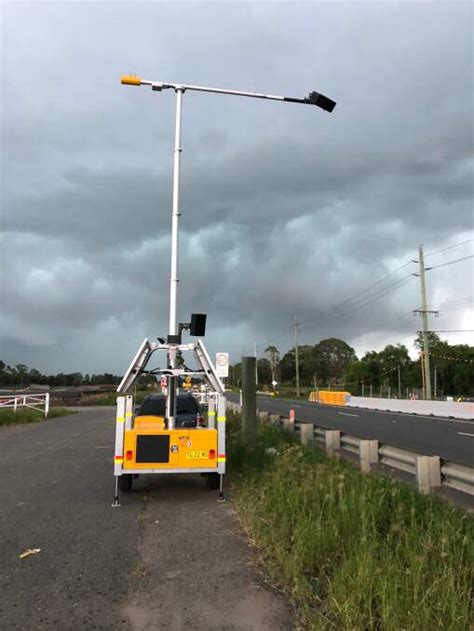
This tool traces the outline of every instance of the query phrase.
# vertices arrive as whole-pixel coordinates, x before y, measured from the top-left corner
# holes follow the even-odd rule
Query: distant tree
[[[281,358],[280,363],[280,374],[282,383],[289,383],[294,384],[295,380],[295,352],[293,348]]]
[[[242,367],[241,362],[238,362],[233,365],[229,367],[229,379],[233,387],[237,388],[241,387],[242,373]]]
[[[270,365],[271,371],[272,381],[280,382],[280,374],[279,376],[280,368],[280,354],[277,348],[271,345],[266,348],[265,351],[269,358]]]
[[[269,386],[272,380],[272,374],[271,365],[269,360],[265,358],[260,358],[257,362],[257,366],[258,384]]]
[[[345,383],[351,386],[360,385],[364,383],[368,383],[369,375],[368,364],[361,361],[360,362],[357,358],[350,361],[347,366],[344,379]]]
[[[406,369],[410,367],[412,362],[407,349],[404,345],[397,344],[396,346],[388,345],[376,356],[380,367],[380,378],[385,385],[395,388],[398,386],[398,367],[400,367],[400,374],[404,381],[403,386],[406,381],[407,374]]]
[[[317,353],[319,353],[321,358],[320,360],[327,374],[329,382],[339,383],[342,379],[349,363],[355,359],[356,355],[354,349],[344,341],[337,338],[329,338],[320,341],[315,347]]]
[[[442,344],[447,343],[442,341],[440,337],[437,333],[430,331],[429,330],[427,334],[428,338],[428,343],[431,350]],[[417,349],[422,350],[424,349],[423,335],[422,331],[418,331],[418,332],[414,341],[414,345]]]
[[[317,376],[319,380],[327,380],[328,369],[325,363],[325,359],[317,345],[304,345],[298,347],[300,382],[302,386],[313,386],[315,377]]]

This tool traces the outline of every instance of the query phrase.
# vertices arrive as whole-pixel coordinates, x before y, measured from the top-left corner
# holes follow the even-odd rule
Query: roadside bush
[[[362,475],[347,462],[329,459],[320,450],[300,447],[281,429],[268,426],[260,427],[256,447],[250,450],[243,445],[235,423],[230,439],[229,471],[234,474],[235,498],[242,524],[259,549],[272,577],[287,589],[299,607],[305,625],[310,629],[359,630],[371,629],[388,631],[437,629],[463,631],[471,628],[474,555],[474,523],[472,518],[432,497],[424,497],[404,484],[373,475]]]

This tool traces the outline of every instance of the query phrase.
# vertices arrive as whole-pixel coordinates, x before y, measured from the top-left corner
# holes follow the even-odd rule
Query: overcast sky
[[[302,97],[314,89],[338,102],[332,115],[314,107],[187,92],[184,97],[178,320],[187,321],[192,311],[208,313],[206,344],[211,353],[228,350],[233,362],[257,344],[259,355],[272,343],[284,353],[292,346],[294,316],[301,322],[300,343],[313,344],[331,335],[347,340],[360,354],[396,342],[410,343],[421,323],[410,312],[420,306],[419,278],[410,275],[417,270],[418,245],[423,242],[426,254],[463,243],[426,259],[427,268],[473,254],[473,34],[472,3],[448,2],[227,3],[46,2],[2,4],[1,154],[1,359],[51,372],[123,372],[144,337],[155,338],[168,331],[172,162],[175,92],[120,86],[120,75],[132,72],[146,79],[217,86]],[[434,330],[473,330],[473,258],[427,272],[429,306],[441,312],[430,324]],[[474,343],[473,332],[441,334],[453,343]],[[396,269],[398,273],[375,284]]]

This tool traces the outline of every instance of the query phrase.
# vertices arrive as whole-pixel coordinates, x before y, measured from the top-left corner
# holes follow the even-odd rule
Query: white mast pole
[[[178,273],[179,239],[179,195],[180,173],[181,141],[182,99],[184,93],[184,89],[178,86],[176,89],[176,116],[174,158],[173,190],[172,213],[171,258],[170,293],[169,322],[169,335],[174,336],[178,335],[177,311],[177,288],[179,280]],[[168,428],[173,430],[175,426],[176,406],[176,384],[177,378],[173,376],[168,378],[167,406]],[[169,362],[170,368],[176,368],[176,349],[170,349],[169,356]]]

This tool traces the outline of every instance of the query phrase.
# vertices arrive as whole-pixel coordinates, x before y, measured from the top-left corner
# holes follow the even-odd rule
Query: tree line
[[[422,388],[420,359],[411,360],[407,347],[401,344],[387,345],[381,352],[369,351],[360,360],[351,346],[343,340],[336,338],[327,338],[313,345],[299,345],[298,350],[300,385],[305,389],[343,388],[355,394],[378,395],[382,389],[385,394],[390,391],[395,395],[400,391],[417,390]],[[454,395],[474,396],[474,347],[469,345],[450,345],[434,333],[430,333],[431,381],[439,396]],[[63,386],[70,387],[98,385],[117,385],[123,377],[108,373],[88,375],[77,372],[46,375],[21,363],[11,366],[0,360],[0,387],[22,388],[35,384],[54,387]],[[295,387],[296,375],[296,365],[295,348],[290,349],[282,356],[276,346],[270,346],[265,349],[265,356],[257,360],[258,386],[262,389],[272,390],[272,382],[276,380],[278,389]],[[229,367],[228,384],[238,388],[241,384],[241,362]],[[152,375],[145,375],[140,380],[144,384],[156,381]],[[417,335],[415,345],[418,349],[422,348],[421,334]]]
[[[120,384],[121,377],[108,373],[85,375],[79,372],[69,373],[60,373],[52,375],[43,374],[35,368],[29,368],[23,364],[18,364],[11,366],[0,360],[0,385],[6,387],[22,388],[30,386],[32,384],[38,385],[75,387],[82,386],[113,384]]]
[[[420,359],[412,360],[406,347],[402,344],[388,345],[380,352],[370,351],[359,359],[351,346],[343,340],[336,338],[327,338],[313,345],[298,345],[298,357],[300,384],[303,388],[319,389],[330,388],[346,389],[354,394],[379,395],[380,391],[392,393],[396,396],[400,390],[403,397],[407,390],[414,391],[422,389],[422,381]],[[474,396],[474,347],[466,344],[452,345],[442,339],[435,333],[429,333],[430,365],[432,387],[436,386],[437,396],[457,395]],[[270,346],[265,349],[265,357],[257,359],[258,387],[271,390],[273,380],[278,383],[277,388],[294,388],[296,381],[296,365],[295,348],[290,349],[282,357],[276,346]],[[229,383],[237,387],[241,385],[241,362],[230,367]],[[415,346],[420,350],[422,346],[421,333],[415,340]]]

